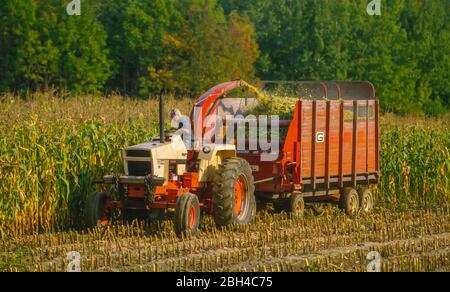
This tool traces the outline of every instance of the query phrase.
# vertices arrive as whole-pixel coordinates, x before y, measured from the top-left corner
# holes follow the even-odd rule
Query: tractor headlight
[[[209,154],[211,151],[211,147],[209,146],[204,146],[202,151],[204,152],[202,153]]]

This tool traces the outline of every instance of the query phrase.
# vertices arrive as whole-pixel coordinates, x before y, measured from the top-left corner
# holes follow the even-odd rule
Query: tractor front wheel
[[[256,213],[256,202],[254,194],[254,179],[252,174],[252,170],[249,164],[246,160],[239,158],[228,158],[223,163],[219,169],[214,186],[213,209],[214,219],[218,227],[233,224],[249,224]]]
[[[200,206],[199,201],[197,196],[191,193],[185,193],[177,198],[175,210],[174,221],[176,235],[180,236],[184,234],[189,234],[194,235],[198,229],[200,221]]]
[[[108,197],[106,193],[102,192],[94,192],[88,196],[86,203],[86,224],[88,228],[94,228],[97,226],[107,226],[110,220],[110,211],[108,207]]]

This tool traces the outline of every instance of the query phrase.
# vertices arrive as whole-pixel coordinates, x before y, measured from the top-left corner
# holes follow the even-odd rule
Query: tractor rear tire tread
[[[254,186],[254,179],[252,174],[252,170],[249,164],[246,160],[239,158],[228,158],[220,166],[214,182],[213,211],[214,219],[218,227],[234,224],[249,224],[256,213],[256,200],[254,196],[255,187]],[[248,191],[250,194],[250,202],[247,202],[248,210],[246,210],[247,214],[245,217],[239,220],[234,211],[234,187],[236,180],[241,174],[245,175],[248,181]]]

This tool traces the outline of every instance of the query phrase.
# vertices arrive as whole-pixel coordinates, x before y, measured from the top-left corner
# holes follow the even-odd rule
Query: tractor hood
[[[150,150],[159,147],[160,145],[164,145],[165,144],[161,144],[158,140],[158,142],[148,142],[132,146],[127,147],[126,150]]]
[[[168,179],[168,172],[171,161],[176,161],[176,162],[184,165],[187,158],[187,150],[185,145],[179,136],[174,136],[171,142],[163,143],[156,141],[148,142],[128,147],[124,150],[123,157],[124,155],[125,174],[132,176],[144,176],[148,174],[151,174],[157,177]],[[180,166],[180,173],[182,170]]]

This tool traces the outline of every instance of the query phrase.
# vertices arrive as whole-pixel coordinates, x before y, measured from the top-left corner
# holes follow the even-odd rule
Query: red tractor
[[[179,136],[164,130],[163,102],[160,98],[160,137],[150,142],[126,148],[123,153],[125,175],[106,176],[95,183],[116,186],[116,196],[103,192],[92,193],[87,200],[86,220],[89,227],[107,223],[114,209],[120,209],[124,215],[138,212],[156,219],[168,209],[174,210],[174,226],[177,234],[189,233],[193,234],[198,230],[201,213],[212,213],[217,226],[250,223],[256,212],[256,200],[263,202],[272,202],[276,209],[287,211],[297,217],[302,215],[306,202],[326,203],[335,202],[351,216],[360,211],[369,213],[374,205],[374,198],[369,186],[377,183],[379,179],[379,153],[378,112],[379,105],[374,88],[369,82],[298,82],[286,83],[309,93],[306,100],[303,94],[290,91],[292,97],[298,98],[291,119],[278,121],[277,125],[285,135],[279,142],[275,150],[245,149],[233,139],[208,139],[208,143],[201,139],[216,128],[218,123],[208,123],[209,117],[226,121],[229,116],[243,115],[258,102],[258,98],[246,93],[251,86],[241,80],[216,85],[197,100],[188,120],[194,127],[195,135],[188,139],[193,143],[188,143]],[[252,144],[247,132],[244,148]],[[278,83],[267,83],[265,87],[276,86]],[[270,155],[274,159],[264,159]],[[227,124],[228,129],[235,126]]]

